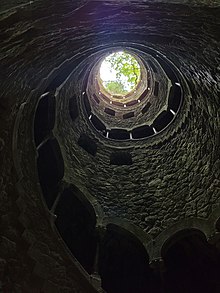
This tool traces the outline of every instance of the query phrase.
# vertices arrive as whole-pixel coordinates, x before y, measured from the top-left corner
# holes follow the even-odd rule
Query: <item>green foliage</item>
[[[138,63],[134,57],[127,53],[123,52],[117,52],[112,54],[106,58],[106,61],[110,63],[112,68],[118,73],[116,75],[119,80],[121,79],[122,75],[126,77],[128,82],[133,84],[133,86],[137,85],[138,80],[140,75],[140,68]]]
[[[123,84],[119,81],[108,81],[110,82],[105,82],[104,85],[106,89],[107,89],[110,94],[115,95],[121,94],[125,94],[128,92],[125,89]]]
[[[116,71],[116,81],[110,81],[106,82],[104,86],[105,86],[106,90],[113,94],[121,94],[119,95],[125,94],[129,92],[136,87],[139,81],[140,77],[140,67],[137,61],[133,56],[128,53],[124,52],[116,52],[112,54],[105,58],[105,62],[109,63],[110,67],[114,70]]]

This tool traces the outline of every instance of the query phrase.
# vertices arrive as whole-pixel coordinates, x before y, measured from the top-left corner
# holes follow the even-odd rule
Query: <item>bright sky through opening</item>
[[[112,95],[117,95],[122,96],[127,94],[136,88],[139,82],[140,78],[140,66],[138,62],[134,56],[126,52],[122,51],[118,51],[111,54],[105,57],[101,64],[100,69],[100,78],[103,86],[108,93]]]
[[[100,75],[102,82],[107,83],[105,82],[118,81],[117,77],[116,76],[117,72],[105,58],[101,65],[100,70]],[[129,84],[127,77],[122,75],[121,76],[119,80],[124,86],[124,89],[128,92],[132,90],[132,86],[130,82]],[[119,51],[121,52],[117,52],[118,56],[125,54],[123,51]]]

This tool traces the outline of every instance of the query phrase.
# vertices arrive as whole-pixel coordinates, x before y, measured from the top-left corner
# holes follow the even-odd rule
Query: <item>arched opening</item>
[[[175,112],[177,112],[180,106],[181,102],[181,87],[176,85],[173,85],[170,89],[168,105],[168,107],[174,111]]]
[[[95,232],[96,218],[95,213],[91,205],[85,199],[81,194],[80,191],[75,188],[69,188],[64,190],[56,207],[55,212],[57,218],[55,223],[58,230],[63,239],[70,250],[80,263],[85,269],[88,273],[92,273],[95,259],[96,249],[96,230]]]
[[[209,244],[206,240],[204,234],[197,230],[185,230],[176,234],[165,246],[163,250],[163,256],[166,268],[164,275],[164,293],[195,293],[208,292],[213,293],[220,292],[220,283],[219,279],[220,269],[220,254],[216,247]]]
[[[122,140],[130,139],[130,135],[128,131],[124,129],[111,129],[111,131],[109,133],[109,138],[113,139]]]
[[[42,145],[38,151],[38,158],[37,163],[39,180],[41,185],[42,192],[48,208],[50,208],[54,202],[57,196],[59,187],[59,181],[63,178],[64,172],[64,164],[60,148],[57,139],[50,139]]]
[[[85,150],[85,151],[93,156],[95,156],[97,151],[97,145],[95,141],[85,134],[81,134],[78,140],[78,145]]]
[[[39,101],[35,114],[34,125],[34,133],[35,145],[37,146],[49,135],[53,128],[55,123],[55,106],[56,108],[55,101],[55,96],[49,93],[44,95],[43,95]]]
[[[145,126],[141,126],[136,128],[132,130],[132,137],[135,139],[144,138],[150,136],[154,134],[154,132],[152,128],[153,127],[151,127],[147,125],[143,125]]]
[[[158,132],[162,130],[171,122],[173,118],[173,114],[171,112],[167,111],[164,111],[160,113],[158,117],[154,120],[153,125],[153,126],[156,130]]]
[[[101,244],[99,262],[99,273],[101,277],[103,289],[108,293],[138,293],[155,292],[153,289],[155,282],[153,286],[153,279],[154,277],[148,264],[149,262],[149,258],[147,252],[140,242],[131,234],[127,231],[113,224],[109,224]]]

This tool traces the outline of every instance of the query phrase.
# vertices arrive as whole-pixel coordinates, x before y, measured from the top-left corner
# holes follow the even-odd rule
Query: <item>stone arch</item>
[[[162,255],[165,267],[163,274],[164,278],[164,292],[168,292],[172,293],[177,292],[183,293],[206,292],[218,292],[220,288],[219,276],[220,268],[220,253],[217,248],[209,243],[208,242],[204,233],[197,229],[183,229],[172,236],[164,245],[162,249]]]
[[[100,245],[100,249],[98,267],[99,273],[101,277],[103,289],[110,293],[119,293],[135,292],[139,293],[150,292],[154,292],[153,289],[156,285],[156,282],[153,282],[154,276],[150,267],[149,266],[149,256],[142,242],[131,232],[125,228],[109,221],[106,225],[106,230],[102,238]]]
[[[213,225],[210,225],[208,220],[202,219],[200,219],[192,217],[193,218],[187,218],[178,222],[172,226],[160,233],[153,241],[148,244],[147,248],[149,252],[150,258],[150,262],[153,263],[157,261],[161,261],[162,259],[161,252],[164,245],[174,235],[181,235],[181,231],[193,230],[197,230],[204,234],[207,240],[212,236],[214,232],[214,228]]]
[[[60,183],[64,175],[64,163],[62,155],[59,144],[57,139],[53,138],[46,141],[38,150],[37,166],[38,170],[38,175],[44,199],[49,209],[51,208],[58,194],[59,190]]]
[[[91,274],[93,271],[95,259],[97,242],[96,227],[96,213],[91,204],[88,200],[78,188],[74,185],[70,185],[70,186],[64,189],[58,201],[54,210],[55,216],[56,214],[55,226],[69,250],[87,272]]]
[[[189,236],[197,235],[207,241],[205,234],[200,230],[193,228],[186,228],[188,229],[184,229],[180,230],[168,238],[164,243],[161,249],[161,256],[163,257],[166,253],[167,250],[175,243],[180,241],[186,237],[191,237]]]
[[[36,147],[43,142],[46,138],[50,136],[55,124],[55,120],[56,102],[55,97],[52,93],[47,92],[40,97],[37,103],[36,110],[35,108],[34,127],[34,139]]]
[[[119,227],[122,229],[126,230],[133,235],[133,237],[137,238],[144,247],[147,248],[148,242],[149,244],[152,240],[152,238],[139,227],[131,222],[127,220],[119,218],[120,217],[106,217],[108,218],[104,218],[103,221],[102,225],[106,227],[108,226],[106,225],[111,225],[111,224]]]

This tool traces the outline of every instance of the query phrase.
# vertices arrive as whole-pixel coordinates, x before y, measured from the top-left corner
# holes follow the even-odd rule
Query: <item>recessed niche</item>
[[[166,271],[166,276],[164,285],[168,292],[178,292],[183,293],[194,292],[203,293],[209,292],[211,293],[220,292],[219,273],[220,275],[220,253],[216,246],[208,243],[205,236],[201,231],[191,229],[179,232],[171,238],[167,244],[168,248],[166,250],[162,249],[162,255],[165,263]]]
[[[55,122],[55,97],[52,95],[48,93],[48,95],[44,96],[40,99],[35,113],[34,126],[34,133],[35,143],[37,147],[42,141],[43,141],[45,137],[49,135],[50,131],[53,129]]]
[[[181,87],[176,85],[173,85],[170,89],[168,105],[168,107],[174,111],[175,112],[177,112],[180,106],[181,102]]]
[[[112,104],[118,106],[122,107],[123,105],[123,103],[115,101],[112,101]]]
[[[104,94],[100,93],[100,95],[105,101],[109,103],[110,101],[110,99],[106,96]]]
[[[97,130],[104,131],[106,130],[106,127],[105,126],[97,116],[93,115],[92,114],[91,121]]]
[[[137,104],[139,102],[136,100],[134,100],[129,102],[125,105],[129,106],[132,106]]]
[[[123,115],[123,119],[126,119],[134,117],[134,112],[129,112],[131,113],[127,113]]]
[[[57,217],[55,223],[58,230],[65,243],[72,253],[88,273],[90,274],[93,272],[93,268],[95,259],[97,241],[95,228],[96,222],[96,217],[94,211],[91,206],[90,208],[87,207],[91,204],[81,197],[80,191],[73,189],[69,188],[64,190],[56,207],[55,212]]]
[[[64,173],[64,164],[60,148],[58,143],[56,139],[50,139],[41,146],[38,151],[38,156],[37,163],[39,180],[41,185],[42,192],[44,196],[48,208],[52,208],[51,207],[57,195],[59,186],[58,186],[60,181],[63,177]]]
[[[141,126],[136,128],[132,130],[132,136],[134,139],[138,139],[148,137],[153,135],[154,133],[153,129],[151,129],[153,128],[147,125],[143,125],[145,126]]]
[[[90,154],[94,156],[96,155],[97,150],[97,146],[96,144],[91,138],[84,134],[82,134],[79,139],[78,141],[78,145],[81,147]]]
[[[76,97],[74,97],[70,99],[69,102],[69,109],[70,115],[72,120],[74,121],[79,115],[78,107]]]
[[[124,165],[132,165],[132,157],[130,153],[125,151],[119,151],[111,153],[110,160],[110,164],[113,165],[119,165],[117,166]]]
[[[103,289],[109,293],[132,293],[155,292],[160,292],[156,290],[152,290],[153,273],[149,266],[149,258],[146,250],[140,242],[135,237],[125,230],[115,227],[115,225],[108,225],[100,247],[99,264],[99,273],[101,277]]]
[[[159,82],[155,81],[154,86],[154,96],[158,96],[159,92]]]
[[[142,112],[142,114],[145,114],[149,109],[151,105],[151,103],[149,102],[143,107]]]
[[[109,138],[120,140],[125,140],[130,138],[130,135],[128,131],[123,129],[111,129],[109,133]]]
[[[108,114],[108,115],[115,116],[115,111],[109,108],[105,108],[104,112]]]
[[[85,109],[88,115],[92,114],[91,113],[91,108],[88,97],[86,93],[84,93],[84,101]]]
[[[144,99],[147,93],[147,90],[145,90],[138,99],[141,101]]]
[[[173,114],[169,111],[164,111],[154,120],[153,125],[154,129],[155,128],[157,132],[162,130],[163,129],[171,122],[173,118]]]

